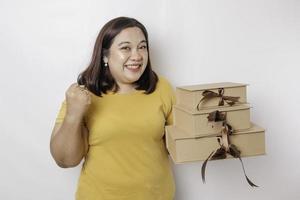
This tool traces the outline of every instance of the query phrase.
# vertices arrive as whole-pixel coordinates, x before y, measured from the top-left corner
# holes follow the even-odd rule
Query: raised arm
[[[66,114],[62,123],[56,123],[53,129],[50,142],[50,150],[53,157],[56,162],[59,166],[64,168],[73,167],[77,166],[81,161],[86,154],[88,150],[88,130],[83,122],[83,117],[88,108],[91,103],[91,97],[89,92],[80,87],[76,84],[72,84],[66,92],[66,101],[67,107]]]

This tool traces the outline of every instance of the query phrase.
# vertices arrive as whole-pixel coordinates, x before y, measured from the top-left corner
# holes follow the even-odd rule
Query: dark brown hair
[[[135,18],[122,17],[118,17],[106,23],[101,30],[96,40],[91,61],[89,65],[83,72],[79,74],[77,81],[78,85],[83,85],[91,92],[100,97],[109,90],[115,89],[112,92],[116,92],[119,88],[111,74],[109,68],[104,66],[103,56],[107,55],[107,53],[112,44],[115,37],[118,34],[123,30],[130,27],[136,27],[140,28],[146,38],[148,55],[148,62],[145,69],[140,79],[133,83],[137,85],[137,90],[145,90],[144,94],[150,94],[155,90],[158,77],[156,73],[152,70],[151,65],[149,53],[148,34],[146,28],[139,22]]]

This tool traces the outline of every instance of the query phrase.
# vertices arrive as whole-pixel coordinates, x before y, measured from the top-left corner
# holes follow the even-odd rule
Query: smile
[[[129,65],[125,65],[125,68],[131,72],[136,73],[140,71],[142,64],[127,64]]]
[[[141,64],[129,64],[124,66],[127,68],[130,69],[137,69],[143,65]]]

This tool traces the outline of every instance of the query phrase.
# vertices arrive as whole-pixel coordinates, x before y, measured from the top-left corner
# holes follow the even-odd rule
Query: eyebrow
[[[126,41],[122,41],[124,42],[121,42],[117,45],[120,46],[124,44],[130,44],[130,42]],[[147,43],[146,40],[142,40],[139,44],[143,43]]]

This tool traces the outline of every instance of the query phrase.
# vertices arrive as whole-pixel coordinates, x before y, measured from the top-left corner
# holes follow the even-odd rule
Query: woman
[[[170,200],[174,199],[175,185],[164,141],[164,126],[172,123],[172,106],[175,102],[174,94],[171,86],[167,80],[162,77],[158,77],[151,67],[149,56],[148,34],[144,26],[134,18],[120,17],[108,22],[102,29],[97,38],[91,62],[87,69],[79,75],[77,83],[71,85],[66,92],[66,98],[61,107],[51,137],[50,147],[53,158],[60,167],[75,167],[84,159],[76,194],[76,200]]]

